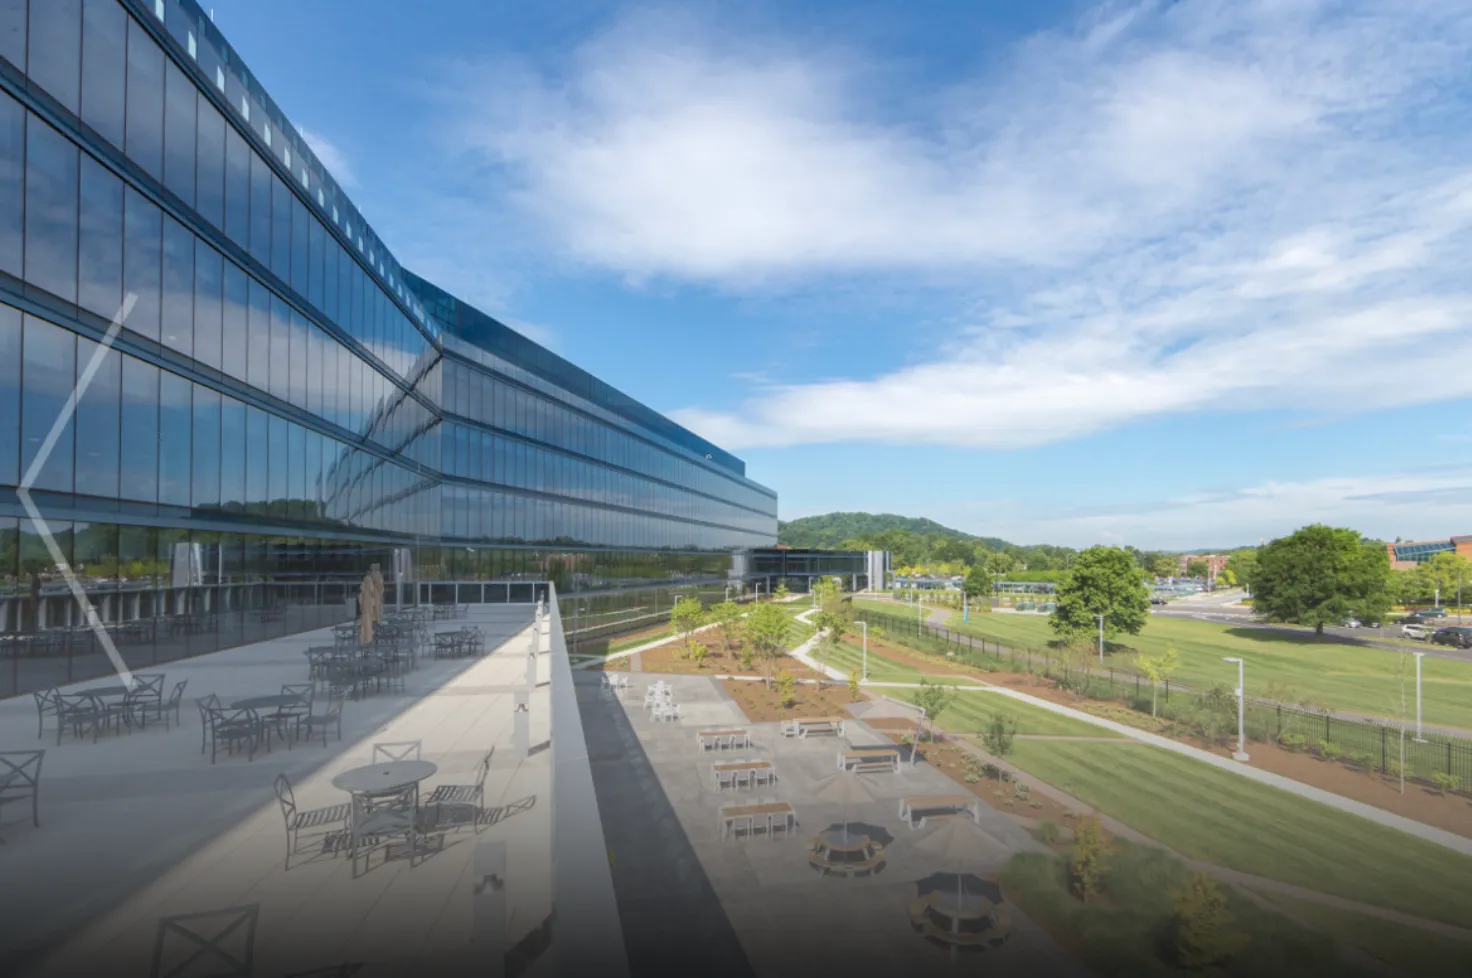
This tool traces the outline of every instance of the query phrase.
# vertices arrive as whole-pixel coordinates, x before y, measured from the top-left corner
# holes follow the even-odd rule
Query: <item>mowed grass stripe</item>
[[[868,655],[868,675],[871,682],[919,682],[922,677],[933,683],[948,685],[981,685],[981,681],[959,676],[955,678],[923,672],[915,666],[894,661],[876,653],[871,649]],[[838,670],[846,675],[856,670],[862,671],[864,657],[862,647],[844,641],[833,651],[824,653],[815,648],[812,653],[817,661]]]
[[[1093,736],[1123,740],[1123,736],[1099,725],[1054,713],[1046,709],[1013,699],[1000,693],[964,693],[959,693],[937,721],[941,727],[960,732],[979,732],[985,730],[994,714],[1000,714],[1018,724],[1017,733],[1062,736]]]
[[[1428,842],[1158,748],[1136,745],[1127,749],[1104,743],[1018,741],[1012,759],[1021,768],[1187,856],[1267,878],[1466,927],[1472,926],[1472,860]]]

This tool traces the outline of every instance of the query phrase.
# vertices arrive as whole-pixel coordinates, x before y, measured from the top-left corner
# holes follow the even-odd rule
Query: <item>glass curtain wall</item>
[[[403,269],[194,0],[9,0],[0,3],[0,697],[106,674],[110,668],[65,584],[64,570],[75,573],[131,666],[145,667],[348,619],[361,575],[409,550],[421,600],[532,600],[538,580],[589,596],[589,613],[633,627],[684,591],[715,597],[730,573],[733,553],[776,542],[776,498],[733,457]],[[62,556],[59,562],[18,502],[24,477]],[[53,425],[83,378],[90,378],[67,424],[50,440]],[[115,317],[122,323],[111,344],[103,342]]]

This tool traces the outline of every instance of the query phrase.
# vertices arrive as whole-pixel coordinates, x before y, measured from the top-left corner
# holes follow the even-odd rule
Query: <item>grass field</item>
[[[1010,759],[1021,769],[1099,809],[1187,857],[1367,903],[1472,928],[1472,859],[1368,821],[1146,744],[1117,745],[1097,742],[1018,740]]]
[[[1184,887],[1191,873],[1179,860],[1155,848],[1121,843],[1105,859],[1098,898],[1084,905],[1070,890],[1067,856],[1036,852],[1018,854],[1004,869],[1000,878],[1009,896],[1081,958],[1099,978],[1173,978],[1184,974],[1170,937],[1175,914],[1170,895]],[[1245,894],[1222,887],[1233,931],[1244,939],[1241,947],[1213,973],[1220,978],[1296,978],[1305,974],[1343,977],[1374,975],[1370,969],[1347,966],[1338,957],[1332,937],[1251,902]]]
[[[868,658],[868,677],[871,682],[890,682],[911,683],[918,682],[925,674],[915,667],[886,658],[871,649]],[[863,657],[862,647],[845,640],[833,651],[823,654],[815,649],[814,654],[822,664],[836,669],[846,676],[862,667]],[[931,676],[931,681],[957,685],[979,685],[979,681],[962,678],[944,680]]]
[[[1472,944],[1377,918],[1274,894],[1263,894],[1270,901],[1344,945],[1355,947],[1386,963],[1395,975],[1412,975],[1418,978],[1458,978],[1472,974]]]
[[[938,719],[938,725],[947,730],[964,733],[983,732],[993,715],[999,713],[1017,724],[1017,733],[1024,735],[1077,736],[1123,739],[1123,735],[1091,723],[1058,714],[999,693],[959,692]],[[892,690],[890,694],[913,701],[914,690]]]
[[[1292,637],[1277,633],[1189,619],[1152,617],[1139,635],[1120,638],[1111,657],[1119,669],[1127,657],[1126,647],[1153,655],[1172,645],[1180,655],[1181,666],[1173,679],[1204,689],[1216,684],[1235,686],[1235,671],[1221,658],[1234,655],[1245,659],[1248,694],[1262,695],[1274,682],[1336,710],[1375,716],[1395,716],[1401,691],[1396,675],[1401,654],[1387,650],[1316,641],[1309,635]],[[1423,715],[1425,723],[1472,729],[1472,663],[1428,657],[1423,660]],[[962,624],[960,615],[951,618],[952,630],[1018,647],[1041,651],[1053,636],[1046,616],[994,613],[972,616],[970,624]],[[1414,663],[1410,663],[1406,694],[1414,712]]]

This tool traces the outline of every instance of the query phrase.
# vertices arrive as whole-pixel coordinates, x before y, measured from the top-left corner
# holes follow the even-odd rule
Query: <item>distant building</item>
[[[1386,549],[1393,569],[1407,570],[1427,561],[1439,553],[1450,553],[1472,560],[1472,535],[1453,536],[1446,540],[1386,543]]]
[[[1214,581],[1223,571],[1229,559],[1229,555],[1219,554],[1202,555],[1192,554],[1186,554],[1178,557],[1178,577],[1184,578],[1188,576],[1187,569],[1190,564],[1195,561],[1203,561],[1207,563],[1208,567],[1207,579]]]

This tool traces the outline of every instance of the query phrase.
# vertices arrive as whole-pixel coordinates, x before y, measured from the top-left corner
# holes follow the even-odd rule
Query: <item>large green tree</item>
[[[1431,602],[1439,599],[1440,604],[1452,604],[1458,600],[1459,583],[1466,593],[1472,593],[1472,567],[1466,559],[1448,551],[1434,554],[1430,559],[1420,564],[1406,576],[1403,593],[1411,602]]]
[[[1230,554],[1224,569],[1232,572],[1236,579],[1237,583],[1250,589],[1252,585],[1252,576],[1256,569],[1257,561],[1257,548],[1248,548],[1241,550],[1235,551]]]
[[[1251,580],[1255,610],[1269,621],[1311,625],[1322,636],[1324,624],[1335,624],[1347,617],[1383,621],[1390,604],[1390,568],[1385,548],[1364,540],[1356,530],[1314,524],[1260,547]]]
[[[1149,610],[1149,594],[1142,572],[1131,555],[1120,548],[1096,546],[1079,554],[1066,578],[1058,585],[1056,609],[1050,619],[1050,626],[1062,639],[1073,640],[1092,634],[1098,627],[1097,615],[1104,614],[1104,630],[1107,638],[1121,633],[1138,634],[1147,621]]]
[[[1200,559],[1188,561],[1186,569],[1186,576],[1189,578],[1203,578],[1207,576],[1209,572],[1209,565],[1207,561]]]

